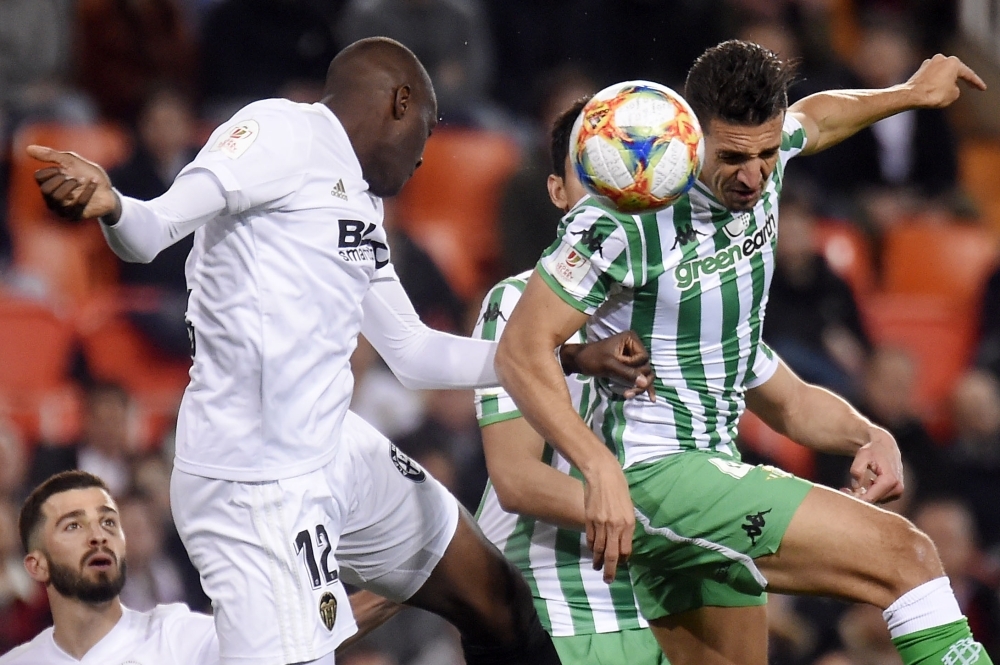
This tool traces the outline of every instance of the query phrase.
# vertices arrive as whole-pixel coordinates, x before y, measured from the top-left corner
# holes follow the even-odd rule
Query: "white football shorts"
[[[175,525],[213,603],[222,664],[279,665],[315,660],[329,653],[356,631],[343,583],[355,584],[398,602],[408,599],[425,583],[454,536],[459,516],[457,500],[438,482],[359,417],[349,411],[336,457],[322,468],[304,475],[271,482],[236,482],[201,477],[174,470],[171,483],[171,499]]]

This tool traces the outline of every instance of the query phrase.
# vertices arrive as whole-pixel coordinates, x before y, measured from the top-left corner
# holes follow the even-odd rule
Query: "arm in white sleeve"
[[[433,330],[421,322],[400,282],[394,277],[373,281],[362,303],[364,315],[362,332],[404,386],[410,389],[476,388],[496,386],[498,381],[493,365],[497,343],[453,335]]]
[[[141,201],[130,197],[120,196],[122,211],[119,221],[111,227],[101,222],[100,226],[109,245],[116,255],[124,261],[147,263],[153,260],[158,253],[194,231],[225,210],[226,202],[222,186],[208,170],[195,169],[180,175],[163,195],[149,201]]]

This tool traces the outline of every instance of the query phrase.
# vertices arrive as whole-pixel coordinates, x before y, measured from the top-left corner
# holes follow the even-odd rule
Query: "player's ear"
[[[393,104],[393,115],[394,119],[399,120],[403,118],[409,107],[411,100],[412,92],[409,85],[403,85],[395,89]]]
[[[28,553],[23,560],[23,564],[30,577],[35,581],[43,584],[47,584],[49,580],[48,559],[37,549]]]
[[[547,182],[547,186],[550,199],[555,206],[564,212],[568,211],[569,205],[564,179],[554,174],[549,174]]]

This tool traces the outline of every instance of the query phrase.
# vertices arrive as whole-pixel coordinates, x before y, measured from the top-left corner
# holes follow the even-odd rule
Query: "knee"
[[[944,571],[935,546],[929,537],[904,518],[892,514],[888,530],[889,542],[885,569],[888,573],[887,586],[893,593],[894,599],[921,584],[944,575]]]

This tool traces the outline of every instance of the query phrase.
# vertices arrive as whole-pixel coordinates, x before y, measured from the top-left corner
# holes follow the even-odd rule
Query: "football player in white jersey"
[[[54,626],[0,658],[1,665],[104,665],[108,663],[133,663],[151,665],[218,665],[219,649],[212,617],[192,611],[182,604],[160,605],[145,613],[124,608],[118,597],[126,578],[126,545],[116,505],[102,479],[83,471],[67,471],[51,477],[34,490],[22,506],[18,527],[26,556],[23,562],[31,578],[46,585]]]
[[[101,167],[72,154],[32,145],[28,154],[57,165],[35,173],[48,206],[69,218],[98,218],[111,248],[126,261],[146,261],[186,234],[196,233],[186,267],[194,367],[179,413],[172,500],[176,526],[214,604],[222,662],[268,665],[332,660],[335,647],[356,630],[341,581],[441,614],[460,629],[468,663],[556,663],[559,659],[532,606],[530,591],[518,572],[488,543],[448,491],[347,408],[353,384],[348,360],[362,331],[401,380],[410,388],[495,386],[494,344],[431,331],[419,321],[393,270],[382,224],[382,196],[395,196],[420,162],[424,145],[436,121],[436,101],[427,72],[409,50],[392,40],[372,37],[345,48],[330,65],[324,99],[315,105],[270,99],[248,105],[218,130],[162,197],[146,203],[118,195]]]

